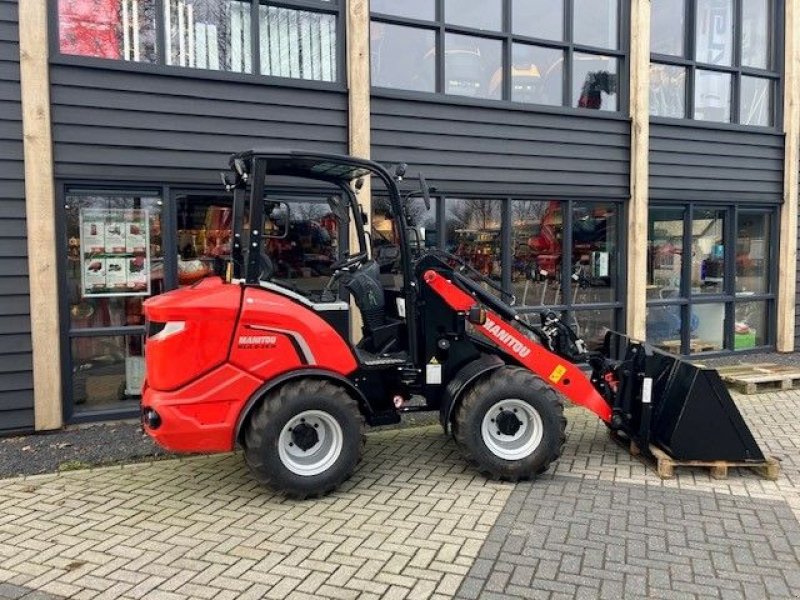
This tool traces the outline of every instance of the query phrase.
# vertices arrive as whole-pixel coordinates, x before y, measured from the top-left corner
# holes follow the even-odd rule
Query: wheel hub
[[[304,451],[308,451],[309,450],[319,443],[319,436],[315,428],[304,422],[292,428],[292,442],[299,448]]]
[[[501,434],[509,436],[515,435],[519,430],[522,425],[522,421],[511,411],[501,409],[495,421],[498,429]]]

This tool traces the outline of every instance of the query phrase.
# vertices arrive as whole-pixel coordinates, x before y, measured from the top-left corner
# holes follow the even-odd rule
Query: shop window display
[[[445,202],[445,221],[444,226],[447,251],[457,256],[482,275],[500,283],[502,274],[501,235],[501,203],[496,200],[447,198]]]
[[[567,304],[562,295],[561,280],[563,228],[563,219],[561,203],[557,201],[512,201],[513,262],[512,277],[513,292],[519,305],[523,307],[541,307]]]

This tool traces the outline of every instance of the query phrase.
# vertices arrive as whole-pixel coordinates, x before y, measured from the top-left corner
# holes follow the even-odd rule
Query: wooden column
[[[25,172],[25,185],[33,367],[35,429],[40,430],[60,428],[63,424],[62,405],[61,362],[59,354],[60,336],[58,301],[57,245],[54,183],[49,90],[47,15],[48,0],[24,0],[19,3],[19,31],[21,94]]]
[[[800,157],[800,0],[785,0],[785,65],[783,102],[785,143],[783,204],[780,216],[780,234],[777,311],[777,350],[783,352],[792,351],[795,347],[795,328],[798,224],[798,172]]]
[[[644,340],[646,334],[647,234],[649,170],[649,97],[650,75],[649,66],[650,44],[650,0],[631,0],[630,104],[631,130],[631,149],[630,180],[631,196],[628,208],[627,254],[626,331],[631,337]]]
[[[360,158],[370,158],[371,143],[370,132],[370,42],[369,0],[347,0],[347,68],[349,99],[349,153]],[[371,182],[367,179],[358,195],[359,200],[365,213],[371,218]],[[360,312],[352,305],[351,332],[353,341],[360,338],[362,323]],[[349,238],[351,251],[356,248],[358,243],[354,228],[351,227]]]

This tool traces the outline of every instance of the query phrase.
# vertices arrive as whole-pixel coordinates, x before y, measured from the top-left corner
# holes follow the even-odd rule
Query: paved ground
[[[765,448],[782,459],[784,472],[778,482],[763,481],[748,471],[731,473],[729,480],[712,480],[705,470],[679,470],[677,479],[665,482],[608,440],[604,427],[584,411],[569,408],[570,430],[565,454],[552,472],[534,483],[514,485],[486,481],[464,467],[453,444],[435,427],[371,433],[368,440],[366,461],[345,488],[322,501],[290,502],[265,492],[252,481],[237,455],[204,457],[4,480],[0,483],[0,598],[139,598],[177,600],[183,598],[579,598],[800,598],[800,393],[786,392],[740,398],[743,413]]]

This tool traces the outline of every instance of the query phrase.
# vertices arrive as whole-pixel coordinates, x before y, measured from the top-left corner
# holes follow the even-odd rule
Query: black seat
[[[361,313],[363,322],[363,339],[359,346],[372,353],[383,354],[390,352],[396,344],[400,322],[387,319],[386,314],[384,288],[380,281],[380,268],[375,261],[371,260],[362,264],[349,278],[345,286],[352,295],[358,308]]]

